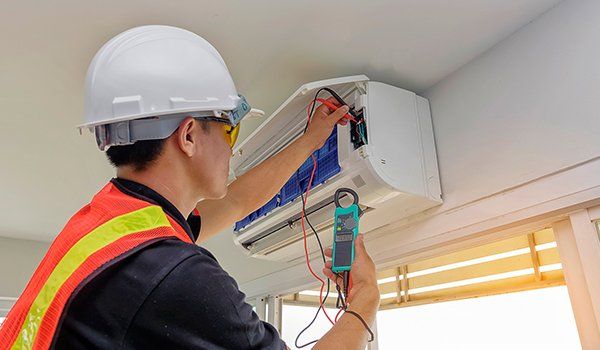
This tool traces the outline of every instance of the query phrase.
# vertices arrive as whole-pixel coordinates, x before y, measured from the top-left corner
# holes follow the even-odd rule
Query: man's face
[[[194,168],[194,174],[197,174],[197,180],[199,187],[203,189],[203,198],[208,199],[219,199],[224,197],[227,192],[227,182],[229,174],[229,163],[232,151],[224,136],[222,123],[211,121],[207,123],[207,128],[196,128],[197,135],[201,141],[198,146],[203,148],[197,153],[198,155],[192,163]]]

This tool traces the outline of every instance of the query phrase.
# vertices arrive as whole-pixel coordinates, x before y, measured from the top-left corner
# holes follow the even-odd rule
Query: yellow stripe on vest
[[[123,237],[134,233],[162,227],[169,227],[170,223],[160,206],[149,206],[114,218],[99,226],[83,237],[71,247],[56,266],[33,302],[26,317],[18,337],[11,349],[32,349],[41,322],[47,310],[60,288],[76,269],[90,256],[97,251]]]

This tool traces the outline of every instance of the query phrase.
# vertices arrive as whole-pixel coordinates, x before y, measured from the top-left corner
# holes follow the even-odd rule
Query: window
[[[381,295],[381,307],[378,315],[379,349],[393,349],[399,343],[411,348],[480,349],[500,348],[520,349],[525,348],[570,349],[579,347],[577,332],[567,293],[561,265],[552,229],[545,229],[540,231],[470,248],[425,260],[413,262],[378,271],[378,282]],[[307,319],[304,313],[312,314],[318,304],[319,294],[317,289],[303,291],[284,297],[284,321],[290,318]],[[320,316],[321,322],[317,328],[323,333],[330,328],[324,317]],[[332,307],[336,297],[335,292],[326,305]],[[287,336],[292,330],[286,330],[286,321],[282,332]],[[432,343],[425,347],[423,338]]]
[[[413,307],[397,308],[381,311],[377,315],[378,341],[379,349],[396,349],[398,344],[402,344],[402,348],[409,349],[485,350],[524,349],[540,349],[549,350],[580,349],[579,339],[567,291],[565,285],[521,292],[466,299],[442,303],[435,303]]]
[[[313,318],[317,310],[317,306],[311,306],[289,305],[284,304],[282,310],[282,332],[281,337],[291,349],[296,349],[295,342],[297,336],[310,322]],[[300,346],[321,337],[331,328],[331,323],[324,317],[322,310],[312,326],[303,333],[298,342]],[[330,317],[334,318],[338,310],[331,308],[325,308]],[[313,346],[308,346],[302,349],[311,349]]]

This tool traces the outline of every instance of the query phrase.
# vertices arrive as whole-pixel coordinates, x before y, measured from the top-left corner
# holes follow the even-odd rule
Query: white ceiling
[[[82,114],[82,87],[86,68],[95,51],[112,36],[130,27],[147,24],[165,24],[179,26],[196,32],[214,44],[227,62],[239,91],[247,96],[253,105],[270,113],[302,83],[337,76],[365,74],[374,79],[416,91],[424,90],[556,4],[560,0],[487,0],[303,1],[181,1],[60,1],[3,1],[0,17],[0,108],[0,236],[50,241],[74,212],[85,203],[111,177],[112,172],[89,135],[79,136],[74,128]],[[243,126],[242,135],[247,135],[259,121],[248,121]]]

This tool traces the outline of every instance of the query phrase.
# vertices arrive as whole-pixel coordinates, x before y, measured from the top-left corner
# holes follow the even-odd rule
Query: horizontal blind
[[[455,252],[429,259],[378,271],[378,282],[381,295],[381,309],[386,309],[468,298],[548,287],[565,284],[564,278],[553,232],[550,228],[540,231]],[[290,304],[313,306],[319,305],[319,289],[313,289],[285,296],[284,302]],[[334,306],[337,295],[332,283],[332,290],[326,303],[327,306]]]

